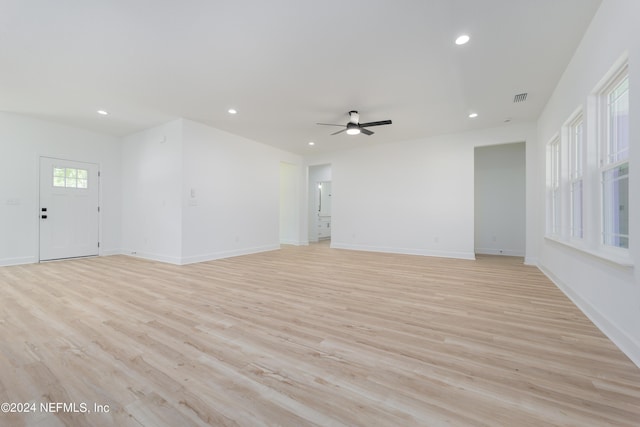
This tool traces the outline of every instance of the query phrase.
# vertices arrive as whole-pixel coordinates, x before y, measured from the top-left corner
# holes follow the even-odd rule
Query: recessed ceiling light
[[[108,112],[104,110],[97,110],[97,113],[101,115],[108,115]]]
[[[229,114],[237,114],[237,110],[236,110],[232,108],[231,107],[228,111]]]
[[[308,143],[309,146],[314,146],[315,144],[315,142],[311,141],[309,142]]]
[[[455,41],[456,45],[463,45],[467,43],[470,39],[470,38],[468,35],[464,34],[462,35],[460,35]]]
[[[474,118],[478,117],[478,113],[477,113],[473,112],[475,113],[470,113],[468,117],[470,118]]]

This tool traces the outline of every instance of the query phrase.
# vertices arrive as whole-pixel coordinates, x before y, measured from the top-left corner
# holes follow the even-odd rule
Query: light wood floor
[[[635,426],[640,426],[640,371],[539,271],[516,258],[484,257],[469,261],[333,250],[321,244],[180,267],[120,256],[0,268],[0,402],[37,403],[35,414],[0,414],[1,426],[307,426]],[[42,412],[38,405],[45,402],[84,403],[92,413]],[[109,405],[109,413],[93,413],[94,404]]]

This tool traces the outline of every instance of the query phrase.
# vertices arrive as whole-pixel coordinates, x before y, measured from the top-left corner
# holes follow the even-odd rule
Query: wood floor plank
[[[91,412],[37,411],[28,414],[0,413],[0,425],[15,426],[362,426],[640,426],[640,371],[536,268],[523,265],[519,258],[483,256],[474,261],[337,250],[319,244],[178,267],[124,256],[94,258],[0,268],[0,400],[8,402],[88,404]]]

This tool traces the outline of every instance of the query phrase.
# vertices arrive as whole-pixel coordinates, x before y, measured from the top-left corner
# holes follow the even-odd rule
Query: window
[[[578,107],[562,126],[559,133],[550,139],[546,147],[546,235],[549,239],[621,265],[630,265],[629,258],[630,236],[629,231],[630,205],[629,182],[631,163],[630,157],[629,110],[630,87],[627,55],[622,56],[587,98],[586,108]]]
[[[624,164],[610,168],[605,169],[603,173],[603,242],[605,245],[623,248],[629,248],[628,219],[629,219],[628,212],[629,201],[628,182],[629,167],[628,162]]]
[[[559,137],[555,137],[548,145],[548,157],[547,161],[548,169],[547,173],[548,179],[547,191],[548,193],[547,232],[552,235],[558,235],[560,232],[560,171],[560,141]]]
[[[584,187],[583,178],[584,150],[584,123],[582,113],[581,113],[569,124],[569,181],[570,203],[570,234],[572,238],[583,239],[583,191]]]
[[[58,187],[84,189],[88,189],[88,171],[84,169],[68,168],[63,168],[53,167],[53,187]]]
[[[600,121],[602,130],[601,135],[602,140],[600,164],[602,213],[602,243],[607,246],[622,248],[629,248],[629,82],[627,69],[625,66],[602,93],[602,104]]]

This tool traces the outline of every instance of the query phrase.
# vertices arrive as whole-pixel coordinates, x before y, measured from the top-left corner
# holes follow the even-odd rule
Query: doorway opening
[[[525,152],[525,143],[521,142],[475,148],[474,190],[475,196],[474,216],[475,240],[474,249],[476,254],[498,255],[524,257],[526,228],[525,215],[526,189]]]
[[[308,222],[309,226],[308,233],[309,242],[327,242],[331,240],[332,226],[332,194],[333,190],[332,185],[332,177],[331,164],[318,165],[310,166],[308,172],[308,180],[309,186],[308,193],[309,207],[308,205],[309,218]]]

